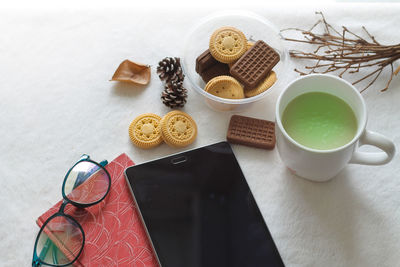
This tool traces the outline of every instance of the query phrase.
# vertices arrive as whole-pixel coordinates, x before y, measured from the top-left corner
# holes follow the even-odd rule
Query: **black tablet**
[[[227,142],[222,142],[134,166],[127,169],[125,174],[161,266],[166,267],[233,267],[284,266],[276,247],[237,161],[230,146]]]

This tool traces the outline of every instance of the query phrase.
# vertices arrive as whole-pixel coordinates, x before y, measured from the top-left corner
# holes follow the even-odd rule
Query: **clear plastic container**
[[[263,17],[254,13],[245,11],[226,11],[216,13],[201,19],[197,25],[190,31],[185,40],[182,64],[183,70],[190,85],[197,92],[203,96],[207,104],[212,108],[219,111],[240,111],[257,101],[269,95],[275,88],[279,87],[280,81],[280,76],[285,74],[288,56],[287,51],[284,46],[282,37],[278,29]],[[243,32],[249,40],[262,40],[275,49],[280,54],[280,61],[273,69],[277,75],[277,80],[273,86],[264,92],[253,97],[241,99],[227,99],[218,97],[204,91],[205,83],[195,70],[196,58],[209,47],[209,40],[213,32],[217,29],[224,26],[231,26],[235,27]]]

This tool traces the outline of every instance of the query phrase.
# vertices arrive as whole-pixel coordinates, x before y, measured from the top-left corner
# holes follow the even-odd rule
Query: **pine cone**
[[[186,101],[187,95],[187,89],[183,87],[183,82],[181,81],[179,82],[173,82],[169,83],[165,86],[165,90],[162,93],[161,99],[165,105],[171,108],[180,108],[184,106],[187,100]]]
[[[174,57],[167,57],[165,58],[159,62],[157,69],[157,73],[162,81],[165,81],[167,84],[173,82],[179,82],[183,81],[184,77],[180,62],[180,58]]]

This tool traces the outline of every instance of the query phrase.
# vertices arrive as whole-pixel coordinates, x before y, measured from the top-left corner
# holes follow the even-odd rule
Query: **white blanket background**
[[[163,115],[170,110],[159,101],[162,86],[154,71],[158,61],[166,56],[181,56],[184,36],[197,20],[215,10],[211,7],[196,10],[128,9],[53,10],[0,10],[0,246],[0,266],[30,266],[34,242],[38,229],[35,219],[61,199],[61,184],[66,171],[84,153],[90,154],[94,160],[113,159],[124,151],[137,163],[143,162],[193,148],[224,140],[231,113],[221,113],[209,109],[198,94],[189,86],[189,98],[184,110],[196,120],[199,129],[197,141],[185,149],[173,149],[164,144],[147,152],[132,146],[128,136],[128,125],[139,114],[151,112]],[[283,165],[276,150],[268,151],[235,145],[233,148],[284,261],[287,266],[400,266],[400,161],[397,155],[390,164],[378,167],[349,165],[334,179],[326,183],[314,183],[292,176]],[[333,6],[262,7],[249,9],[266,17],[279,28],[294,27],[309,28],[318,18],[313,11],[322,11],[333,26],[345,25],[360,34],[362,24],[381,42],[387,44],[399,43],[400,5],[391,4],[346,4]],[[387,93],[378,92],[386,83],[387,71],[380,80],[363,94],[367,104],[369,119],[367,128],[391,137],[400,150],[400,76],[396,77]],[[108,80],[124,58],[153,65],[150,86],[140,88]],[[274,121],[274,107],[278,94],[284,88],[278,88],[274,93],[241,114]],[[303,67],[303,62],[291,61],[291,65],[280,79],[284,79],[286,84],[298,76],[293,70],[294,66]],[[294,43],[287,43],[287,47],[296,47]]]

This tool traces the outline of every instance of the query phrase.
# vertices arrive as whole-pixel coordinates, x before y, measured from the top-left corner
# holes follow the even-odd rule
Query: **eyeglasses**
[[[39,232],[35,242],[32,264],[32,266],[38,266],[42,265],[53,266],[67,266],[75,262],[80,255],[83,249],[85,241],[85,235],[82,226],[71,216],[64,213],[65,206],[69,203],[79,208],[85,208],[97,204],[103,200],[110,190],[111,184],[111,178],[109,172],[103,167],[108,164],[106,160],[99,163],[92,161],[88,155],[83,155],[68,171],[63,181],[62,190],[63,202],[58,211],[47,219],[43,224]]]

